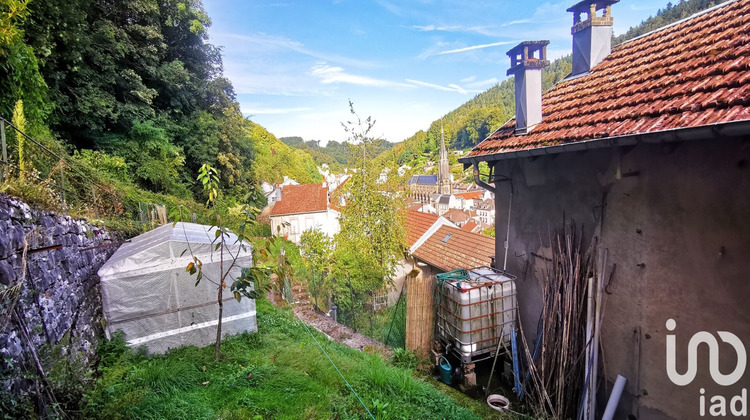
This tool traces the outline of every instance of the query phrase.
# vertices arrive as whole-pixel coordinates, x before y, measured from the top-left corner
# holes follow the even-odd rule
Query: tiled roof
[[[473,222],[468,222],[463,226],[460,228],[465,231],[472,232],[474,229],[475,228],[479,226],[477,223]]]
[[[448,271],[460,268],[470,268],[480,266],[488,266],[491,262],[491,256],[495,255],[495,239],[490,237],[468,232],[455,227],[442,226],[419,247],[412,253],[415,257],[441,270]]]
[[[471,200],[469,199],[477,200],[481,200],[483,196],[483,195],[482,191],[470,191],[472,192],[459,193],[455,193],[454,196],[458,198],[462,198],[466,200]]]
[[[408,182],[409,185],[415,184],[420,185],[436,185],[438,180],[438,175],[413,175]]]
[[[327,199],[328,189],[321,184],[304,184],[300,185],[289,185],[282,187],[282,197],[281,201],[276,202],[271,212],[271,216],[305,213],[321,212],[327,210]]]
[[[515,120],[509,121],[472,150],[467,157],[478,157],[597,139],[651,133],[673,129],[695,127],[750,119],[750,0],[740,0],[620,45],[588,74],[558,84],[543,95],[543,121],[526,135],[514,136]]]
[[[485,200],[484,200],[479,204],[478,209],[481,210],[494,210],[494,201],[489,199]]]
[[[409,210],[406,214],[406,218],[405,222],[407,246],[410,247],[417,242],[422,235],[438,220],[439,216],[432,214]]]
[[[471,217],[470,213],[459,209],[450,209],[442,216],[452,222],[457,223],[467,221]]]

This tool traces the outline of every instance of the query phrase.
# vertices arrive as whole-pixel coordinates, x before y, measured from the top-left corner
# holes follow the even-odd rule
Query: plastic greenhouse
[[[215,228],[193,223],[178,223],[165,225],[138,236],[123,244],[99,270],[107,338],[116,330],[122,330],[129,345],[133,347],[145,345],[150,353],[165,353],[168,349],[186,345],[206,346],[215,341],[218,318],[217,298],[221,250],[216,249]],[[257,331],[255,300],[244,297],[239,303],[226,288],[224,295],[222,336],[248,331]],[[238,242],[235,234],[225,239],[224,256],[225,270],[229,267],[233,256],[238,258],[225,283],[230,285],[241,273],[242,269],[252,266],[251,244]],[[202,261],[203,278],[196,287],[196,276],[188,273],[185,268],[192,260],[191,253]]]

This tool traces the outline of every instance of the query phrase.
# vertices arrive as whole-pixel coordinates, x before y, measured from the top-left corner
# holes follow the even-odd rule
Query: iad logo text
[[[700,344],[707,344],[709,351],[709,366],[711,378],[720,386],[731,386],[738,382],[744,375],[747,362],[746,350],[741,340],[735,334],[725,331],[718,331],[717,334],[722,341],[732,346],[737,355],[737,364],[734,370],[728,374],[723,374],[719,369],[719,342],[713,334],[705,331],[700,331],[693,335],[688,343],[687,366],[686,372],[681,374],[676,371],[676,337],[672,334],[666,334],[666,367],[668,376],[672,382],[679,386],[686,386],[694,380],[698,371],[698,364],[697,349]],[[735,416],[747,416],[747,389],[743,388],[739,395],[732,397],[728,404],[727,398],[721,395],[710,397],[709,416],[727,416],[727,409]],[[701,387],[699,399],[699,416],[706,416],[706,400],[705,389]],[[676,322],[670,318],[666,323],[666,329],[673,332],[676,328]]]

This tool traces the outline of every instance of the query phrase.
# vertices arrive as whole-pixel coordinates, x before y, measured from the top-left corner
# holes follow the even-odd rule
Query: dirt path
[[[391,349],[377,341],[360,333],[355,332],[350,328],[336,322],[330,317],[316,312],[303,285],[294,283],[292,291],[296,304],[291,308],[298,318],[327,336],[332,340],[343,344],[351,348],[362,351],[379,353],[382,357],[390,358],[392,354]],[[269,292],[269,299],[275,306],[282,306],[287,304],[277,293]]]

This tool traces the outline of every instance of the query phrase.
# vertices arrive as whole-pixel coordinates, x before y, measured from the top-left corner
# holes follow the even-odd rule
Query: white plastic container
[[[510,347],[510,337],[516,324],[516,296],[515,277],[502,271],[488,267],[479,267],[469,270],[469,280],[450,281],[438,285],[437,318],[437,338],[464,363],[471,363],[491,357],[500,339]]]

